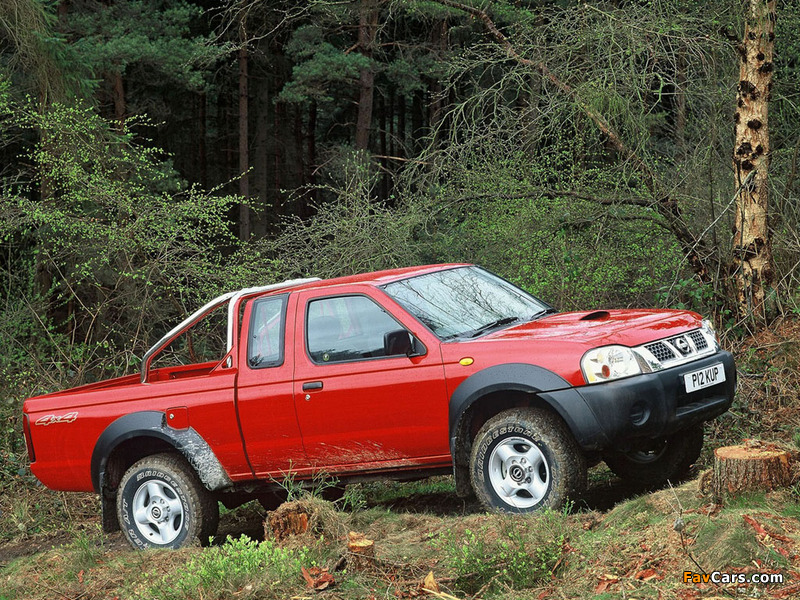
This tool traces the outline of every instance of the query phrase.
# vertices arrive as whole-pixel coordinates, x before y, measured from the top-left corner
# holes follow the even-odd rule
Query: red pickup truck
[[[329,280],[298,280],[226,294],[207,304],[163,337],[143,358],[141,373],[28,399],[24,405],[24,430],[33,473],[47,486],[57,490],[94,491],[101,495],[105,530],[120,528],[135,547],[178,547],[214,534],[218,519],[218,501],[232,505],[271,494],[289,472],[299,482],[323,473],[347,483],[376,477],[406,479],[453,471],[459,495],[474,492],[487,509],[523,513],[557,506],[584,489],[587,465],[603,459],[617,475],[652,484],[682,475],[698,457],[703,443],[703,423],[726,411],[734,396],[736,373],[732,355],[720,349],[712,326],[695,313],[675,310],[620,310],[562,313],[493,274],[473,265],[438,265],[391,270]]]

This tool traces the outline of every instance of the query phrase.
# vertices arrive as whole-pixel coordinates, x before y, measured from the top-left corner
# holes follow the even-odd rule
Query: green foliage
[[[208,548],[193,556],[180,571],[159,578],[148,590],[147,597],[162,600],[183,600],[201,597],[211,600],[228,598],[247,584],[263,589],[272,589],[299,579],[302,566],[309,566],[309,552],[307,548],[291,549],[278,547],[271,541],[257,542],[244,535],[238,538],[228,537],[223,545]]]
[[[504,588],[521,589],[532,587],[551,576],[562,554],[566,536],[559,522],[564,516],[558,513],[548,512],[536,517],[537,521],[520,524],[515,518],[502,521],[496,531],[487,528],[479,532],[466,529],[461,540],[449,535],[441,540],[448,564],[456,573],[458,587],[469,595],[481,590],[491,591]]]
[[[227,49],[211,44],[209,37],[192,34],[190,25],[201,17],[203,9],[183,1],[163,2],[159,0],[127,0],[111,3],[89,2],[83,11],[70,11],[66,26],[69,34],[77,37],[74,46],[84,63],[98,79],[110,73],[124,73],[128,70],[139,69],[139,77],[154,77],[195,90],[205,88],[206,76],[202,69],[218,60]]]
[[[309,220],[292,217],[285,220],[280,232],[275,238],[261,240],[248,249],[248,253],[258,252],[261,256],[278,258],[272,265],[285,278],[311,275],[325,278],[414,264],[419,260],[419,248],[413,242],[414,231],[422,221],[423,216],[407,206],[397,210],[375,199],[373,192],[377,180],[364,156],[358,153],[346,154],[338,164],[337,183],[318,187],[319,191],[329,194],[333,199],[317,206],[314,218]]]
[[[227,211],[233,199],[186,186],[160,157],[156,149],[135,145],[130,128],[117,132],[90,109],[56,105],[42,114],[25,104],[6,103],[0,110],[12,125],[24,131],[39,131],[39,141],[26,152],[33,166],[30,184],[12,186],[0,201],[0,234],[11,247],[29,247],[33,252],[18,259],[34,262],[39,273],[28,286],[33,321],[60,351],[53,350],[53,362],[48,369],[56,382],[99,368],[103,372],[123,371],[136,362],[135,355],[166,329],[162,319],[173,317],[176,302],[181,309],[183,300],[195,305],[218,280],[222,254],[214,248],[235,243],[228,230]],[[48,316],[65,311],[64,319],[49,323]],[[64,330],[73,332],[65,350]],[[70,310],[69,303],[79,303],[81,311]],[[149,314],[150,323],[141,321],[144,314]]]
[[[283,88],[280,94],[281,99],[288,102],[299,102],[313,99],[322,102],[333,102],[332,87],[338,90],[337,85],[354,85],[358,78],[360,69],[371,67],[371,60],[357,52],[346,53],[324,39],[324,33],[321,28],[315,25],[308,25],[296,29],[285,50],[295,61],[292,78]]]

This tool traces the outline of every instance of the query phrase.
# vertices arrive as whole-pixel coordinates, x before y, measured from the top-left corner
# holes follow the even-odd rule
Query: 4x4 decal
[[[78,417],[79,412],[76,411],[70,412],[63,415],[57,415],[51,414],[41,417],[35,421],[35,425],[40,426],[46,426],[59,423],[73,423]]]

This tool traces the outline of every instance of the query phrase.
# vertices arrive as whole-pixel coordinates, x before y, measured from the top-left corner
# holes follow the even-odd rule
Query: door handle
[[[303,391],[318,390],[323,389],[323,383],[320,381],[316,381],[314,382],[309,382],[303,383],[302,388]]]

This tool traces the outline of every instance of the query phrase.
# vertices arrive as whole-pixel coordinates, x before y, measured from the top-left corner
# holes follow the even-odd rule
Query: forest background
[[[0,5],[0,429],[0,489],[25,480],[26,458],[19,417],[24,397],[137,370],[144,351],[186,314],[221,291],[310,275],[325,277],[396,266],[452,261],[479,263],[564,310],[641,305],[689,308],[713,317],[726,336],[743,336],[800,311],[800,258],[798,157],[800,141],[800,3],[732,0],[573,1],[399,0],[1,0]],[[763,227],[761,234],[746,240],[747,223]],[[767,109],[770,120],[739,115]],[[756,135],[764,145],[742,141]]]

